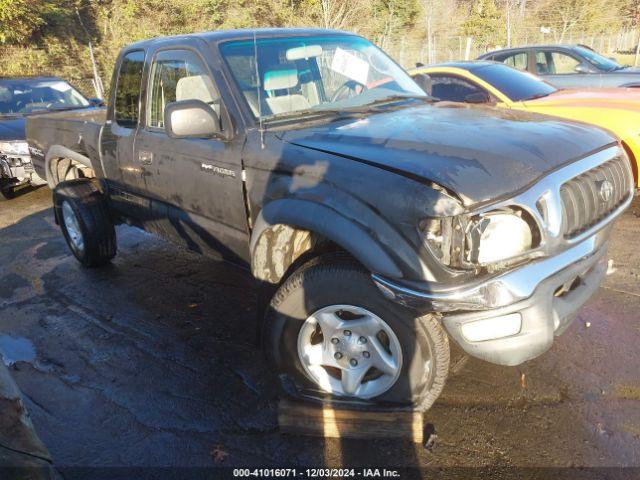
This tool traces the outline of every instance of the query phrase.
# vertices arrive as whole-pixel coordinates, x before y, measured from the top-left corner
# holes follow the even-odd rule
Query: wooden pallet
[[[339,408],[326,405],[298,402],[287,399],[281,399],[278,408],[278,420],[281,433],[336,438],[400,438],[409,439],[417,443],[423,443],[424,437],[424,420],[422,412],[412,411],[368,411]]]

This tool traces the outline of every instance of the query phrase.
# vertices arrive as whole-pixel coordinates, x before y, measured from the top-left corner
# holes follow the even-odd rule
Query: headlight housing
[[[539,246],[539,231],[533,219],[523,211],[514,208],[492,211],[476,215],[424,219],[419,226],[419,231],[424,247],[444,265],[455,268],[474,269],[484,267],[493,268],[517,259]]]
[[[0,141],[0,154],[5,155],[29,155],[29,150],[27,142],[23,141],[16,140],[12,141]]]
[[[533,234],[531,228],[525,219],[513,213],[492,212],[481,216],[473,220],[466,236],[465,260],[472,264],[485,265],[501,262],[521,256],[533,248]]]

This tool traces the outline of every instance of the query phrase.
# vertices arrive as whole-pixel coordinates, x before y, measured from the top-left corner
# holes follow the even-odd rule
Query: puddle
[[[36,360],[36,351],[31,341],[26,338],[20,337],[13,337],[6,335],[0,335],[0,357],[1,355],[6,366],[10,366],[17,362],[22,361],[32,363]]]

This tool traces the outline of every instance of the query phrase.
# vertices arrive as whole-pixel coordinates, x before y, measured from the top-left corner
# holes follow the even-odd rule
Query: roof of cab
[[[139,48],[144,48],[159,42],[169,42],[181,39],[199,38],[209,43],[217,43],[228,40],[252,38],[255,34],[256,38],[261,38],[283,36],[300,36],[323,35],[355,35],[355,33],[338,30],[311,28],[259,28],[255,29],[245,29],[223,30],[199,32],[190,34],[151,38],[127,45],[124,49]]]

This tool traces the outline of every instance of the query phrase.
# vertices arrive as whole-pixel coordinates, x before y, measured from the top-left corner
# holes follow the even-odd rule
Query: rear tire
[[[98,267],[107,264],[116,254],[117,248],[115,228],[108,214],[108,208],[102,195],[93,181],[86,179],[80,179],[60,183],[54,190],[53,196],[55,216],[70,250],[81,264],[86,267]]]
[[[10,200],[16,196],[16,191],[15,187],[8,187],[9,179],[4,178],[0,178],[0,201],[5,200]]]
[[[449,369],[449,350],[448,337],[435,317],[428,315],[417,318],[414,312],[385,299],[373,283],[370,274],[352,259],[334,255],[330,255],[310,261],[293,273],[279,288],[269,306],[263,326],[263,345],[271,368],[279,376],[285,392],[304,398],[381,407],[409,407],[425,411],[433,404],[443,389]],[[357,377],[357,387],[350,383],[353,375]]]
[[[1,185],[2,181],[0,179],[0,201],[5,200],[9,200],[15,198],[16,194],[15,188],[13,187],[4,187]]]

